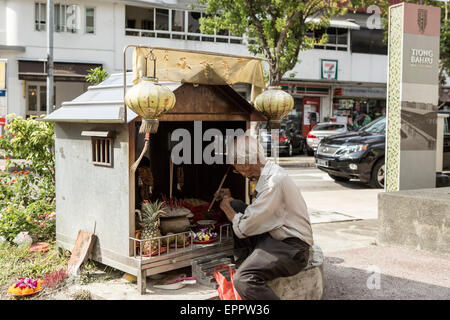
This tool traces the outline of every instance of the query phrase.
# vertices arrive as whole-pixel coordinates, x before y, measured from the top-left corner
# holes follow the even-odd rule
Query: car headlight
[[[362,152],[366,150],[368,146],[367,144],[361,144],[357,145],[348,145],[340,148],[336,153],[337,156],[348,156],[352,155],[356,153]]]

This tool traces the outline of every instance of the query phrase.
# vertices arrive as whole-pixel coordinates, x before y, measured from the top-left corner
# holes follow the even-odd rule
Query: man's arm
[[[235,213],[230,204],[224,205],[225,210],[223,209],[228,218],[231,219],[235,233],[239,238],[243,238],[268,232],[279,227],[283,224],[281,217],[277,216],[276,212],[283,204],[283,183],[281,180],[278,184],[260,194],[253,204],[248,206],[244,213]]]
[[[228,196],[224,196],[220,204],[220,207],[227,217],[230,222],[232,222],[234,217],[236,213],[232,207],[231,208],[231,204],[230,204],[233,199],[232,197]]]

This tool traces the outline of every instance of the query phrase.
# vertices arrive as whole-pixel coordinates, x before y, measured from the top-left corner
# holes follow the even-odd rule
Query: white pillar
[[[436,172],[442,172],[443,170],[443,156],[444,136],[444,126],[445,118],[447,118],[450,116],[447,114],[438,114],[437,121],[437,126],[436,147]]]

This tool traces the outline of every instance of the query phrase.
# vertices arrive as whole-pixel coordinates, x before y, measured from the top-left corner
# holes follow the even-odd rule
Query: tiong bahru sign
[[[436,131],[437,108],[439,93],[440,8],[404,2],[390,7],[389,24],[389,55],[387,107],[386,158],[385,183],[387,192],[403,190],[427,188],[434,188],[436,181]]]
[[[434,57],[434,55],[433,50],[429,49],[418,49],[412,48],[411,51],[410,59],[411,65],[418,66],[425,66],[425,67],[433,65]]]

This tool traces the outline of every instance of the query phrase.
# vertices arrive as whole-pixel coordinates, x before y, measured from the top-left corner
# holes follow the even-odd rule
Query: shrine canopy
[[[133,54],[133,83],[137,84],[143,76],[153,76],[153,62],[149,58],[152,52],[156,59],[156,77],[160,81],[173,81],[187,83],[210,85],[232,85],[238,83],[248,83],[252,85],[251,102],[264,90],[265,86],[262,65],[262,59],[251,57],[238,56],[196,51],[181,50],[157,47],[135,47]]]

